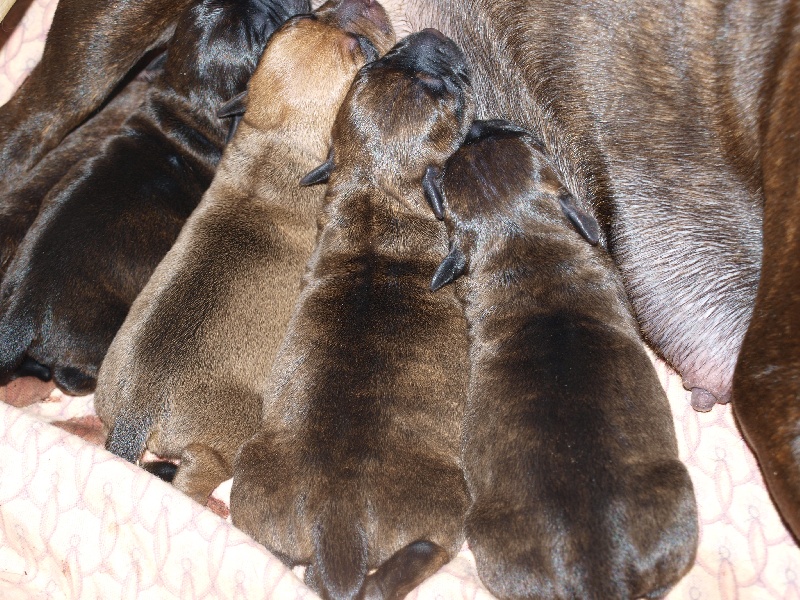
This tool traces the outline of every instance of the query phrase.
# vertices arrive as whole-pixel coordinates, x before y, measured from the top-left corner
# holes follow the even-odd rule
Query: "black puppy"
[[[261,431],[241,448],[235,464],[230,510],[235,524],[292,564],[310,564],[306,580],[327,598],[400,598],[455,554],[463,542],[463,516],[469,502],[459,459],[459,433],[467,379],[467,335],[463,312],[453,290],[431,295],[427,283],[447,245],[445,229],[431,214],[424,195],[426,184],[463,140],[475,113],[467,65],[459,48],[440,33],[428,30],[409,36],[385,56],[360,70],[334,122],[332,159],[304,181],[320,181],[332,168],[318,240],[265,396]]]
[[[3,277],[20,243],[38,214],[43,200],[53,187],[63,178],[67,184],[66,174],[79,163],[99,153],[104,142],[117,133],[125,120],[138,109],[146,96],[150,83],[162,72],[165,56],[163,52],[144,69],[133,77],[100,111],[68,136],[28,173],[0,182],[0,282]]]
[[[463,465],[472,501],[464,527],[483,582],[499,598],[594,599],[660,597],[686,573],[693,561],[697,543],[696,507],[691,481],[679,457],[669,405],[641,341],[618,274],[608,254],[597,244],[600,230],[594,218],[581,211],[562,186],[540,144],[510,122],[476,122],[464,146],[447,162],[438,214],[443,214],[451,237],[451,251],[434,276],[431,286],[435,291],[465,272],[463,293],[471,339],[471,376],[463,430]]]
[[[243,91],[269,36],[289,16],[309,9],[305,0],[266,3],[262,0],[205,0],[183,12],[169,47],[163,75],[153,84],[145,102],[98,156],[84,162],[78,172],[70,172],[70,181],[46,198],[41,212],[24,239],[0,289],[0,379],[9,377],[24,360],[37,362],[50,371],[56,384],[67,393],[87,393],[94,388],[97,369],[128,308],[176,237],[180,229],[210,183],[221,155],[228,126],[215,115],[222,103]]]

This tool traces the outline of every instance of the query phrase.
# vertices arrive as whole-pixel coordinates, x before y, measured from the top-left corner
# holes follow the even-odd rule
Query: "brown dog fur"
[[[523,125],[542,139],[563,181],[582,209],[595,215],[602,226],[603,240],[620,272],[640,328],[648,344],[682,376],[696,409],[705,410],[732,398],[734,414],[758,458],[769,490],[795,537],[800,536],[800,352],[798,232],[800,228],[800,191],[797,155],[800,126],[798,75],[800,68],[800,10],[796,0],[732,0],[728,2],[610,0],[598,3],[515,0],[500,3],[487,0],[386,0],[387,11],[408,30],[435,26],[459,42],[472,62],[479,117],[502,117]]]
[[[300,188],[298,181],[325,157],[335,115],[357,71],[368,59],[354,34],[366,35],[379,51],[386,51],[395,41],[387,19],[379,5],[368,6],[363,0],[337,0],[316,11],[314,18],[296,17],[274,34],[249,85],[246,111],[222,159],[214,181],[174,245],[132,307],[101,368],[95,399],[98,414],[111,431],[106,447],[131,461],[137,461],[145,447],[157,455],[181,460],[173,484],[202,504],[218,484],[231,477],[233,456],[239,445],[256,432],[266,380],[297,296],[305,266],[314,246],[318,210],[325,194],[321,188]]]
[[[60,0],[48,34],[41,59],[9,101],[0,108],[0,179],[7,180],[26,173],[68,134],[99,108],[124,78],[150,50],[162,47],[171,39],[179,14],[195,0],[139,0],[132,2],[125,0]]]
[[[68,179],[48,194],[41,211],[24,238],[0,288],[0,380],[13,374],[19,365],[32,360],[49,369],[58,388],[73,394],[84,394],[94,390],[97,371],[110,344],[133,302],[210,184],[222,153],[229,125],[217,116],[218,106],[244,90],[271,33],[294,13],[309,6],[301,0],[203,0],[184,11],[169,46],[163,72],[150,86],[145,100],[100,152],[68,173]]]
[[[499,598],[597,599],[654,597],[664,594],[692,565],[697,544],[697,516],[691,480],[679,458],[668,402],[643,346],[619,277],[606,251],[584,241],[569,221],[595,243],[593,218],[577,209],[536,141],[507,122],[477,122],[464,146],[447,162],[443,182],[444,212],[452,250],[432,281],[435,290],[465,272],[463,292],[471,340],[471,373],[463,436],[463,465],[472,501],[464,528],[483,583]]]
[[[3,277],[20,243],[39,212],[43,200],[48,193],[66,174],[75,165],[99,152],[104,141],[114,135],[128,116],[134,112],[142,102],[150,83],[161,71],[164,56],[160,55],[152,64],[134,77],[95,115],[70,134],[39,163],[30,172],[5,180],[0,187],[0,282]]]
[[[401,42],[389,54],[360,71],[336,120],[333,131],[333,160],[319,240],[309,265],[305,284],[275,363],[272,384],[265,399],[263,429],[243,446],[236,460],[230,508],[234,523],[290,564],[310,564],[306,580],[326,598],[397,597],[445,563],[461,546],[463,516],[468,499],[458,454],[460,422],[466,390],[467,344],[463,311],[452,290],[435,296],[427,289],[430,276],[446,246],[445,233],[426,205],[422,184],[427,172],[439,169],[465,136],[474,110],[461,51],[437,32],[423,32]]]

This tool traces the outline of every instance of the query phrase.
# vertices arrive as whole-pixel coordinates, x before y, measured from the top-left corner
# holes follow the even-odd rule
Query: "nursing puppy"
[[[33,169],[27,173],[2,182],[0,186],[0,282],[3,277],[21,242],[38,213],[45,196],[75,165],[99,152],[104,142],[118,132],[121,125],[139,106],[143,101],[150,83],[162,71],[164,55],[162,54],[124,86],[102,110],[70,134]]]
[[[361,69],[334,123],[332,158],[304,181],[320,181],[330,174],[320,234],[305,277],[305,283],[277,358],[265,400],[262,429],[243,446],[236,460],[230,508],[234,523],[291,565],[310,564],[306,580],[326,598],[400,598],[444,563],[460,548],[467,492],[459,460],[459,432],[466,387],[467,361],[466,323],[455,293],[431,294],[427,284],[446,247],[445,231],[428,209],[423,189],[466,135],[474,111],[467,65],[460,50],[438,32],[427,30],[404,39],[382,59]]]
[[[584,599],[660,597],[690,569],[697,545],[697,518],[692,483],[679,457],[669,404],[642,343],[620,280],[607,253],[597,246],[599,228],[594,218],[579,209],[561,184],[540,143],[514,125],[503,121],[478,122],[474,126],[465,144],[447,163],[443,180],[444,212],[452,249],[432,280],[435,291],[465,273],[463,294],[471,340],[471,373],[463,436],[463,465],[472,501],[466,520],[466,535],[484,584],[499,598]]]
[[[26,358],[49,369],[56,384],[67,393],[80,394],[94,390],[96,373],[110,343],[132,303],[210,183],[222,151],[228,125],[215,115],[220,105],[243,90],[271,33],[291,15],[307,7],[303,0],[264,4],[262,0],[205,0],[184,12],[169,48],[163,74],[150,88],[146,101],[98,156],[86,161],[45,200],[42,211],[26,235],[0,289],[0,379],[8,377]]]
[[[294,18],[274,34],[248,86],[246,112],[225,152],[210,188],[135,303],[111,346],[99,373],[95,401],[96,412],[111,431],[106,448],[134,463],[146,448],[161,457],[181,459],[173,484],[202,504],[217,485],[231,476],[234,452],[257,430],[268,375],[300,289],[304,269],[314,247],[318,211],[324,198],[324,189],[299,187],[299,179],[325,158],[335,115],[359,67],[393,45],[393,33],[382,7],[366,0],[340,0],[327,3],[313,14]]]

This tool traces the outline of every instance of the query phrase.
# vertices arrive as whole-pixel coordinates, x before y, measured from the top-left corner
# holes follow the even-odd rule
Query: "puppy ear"
[[[218,109],[217,114],[218,118],[235,117],[240,117],[245,113],[247,100],[247,90],[246,90],[238,94],[226,102]]]
[[[438,220],[443,220],[444,216],[443,197],[441,189],[440,178],[441,173],[440,168],[430,165],[426,169],[422,180],[422,184],[425,196],[431,208]]]
[[[591,245],[595,245],[599,242],[600,232],[599,224],[593,216],[579,209],[575,203],[573,198],[570,194],[564,193],[558,198],[563,212],[577,230]]]
[[[528,133],[525,129],[513,123],[503,119],[493,119],[489,120],[474,120],[465,139],[465,144],[474,143],[492,135],[522,135]]]
[[[437,269],[431,282],[430,289],[434,292],[446,285],[454,281],[464,273],[466,269],[466,257],[456,244],[452,244],[450,252]]]
[[[305,175],[300,181],[300,186],[311,186],[327,182],[334,168],[333,148],[331,148],[326,161]]]

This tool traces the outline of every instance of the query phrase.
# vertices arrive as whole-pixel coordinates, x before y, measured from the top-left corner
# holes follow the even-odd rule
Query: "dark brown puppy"
[[[483,583],[499,598],[594,599],[660,597],[684,575],[694,560],[698,532],[695,499],[687,470],[680,461],[668,401],[643,346],[620,279],[606,251],[581,239],[597,244],[599,229],[594,218],[579,210],[558,179],[540,144],[509,122],[476,122],[464,146],[447,162],[443,184],[445,221],[451,238],[451,251],[431,282],[434,291],[465,273],[463,292],[471,341],[471,375],[463,434],[463,465],[472,501],[464,528]]]
[[[233,456],[240,445],[256,432],[260,419],[262,397],[277,349],[284,335],[316,237],[318,212],[324,197],[324,189],[299,187],[300,178],[325,159],[335,116],[359,67],[393,45],[394,37],[385,14],[378,4],[360,0],[335,0],[310,15],[293,18],[273,35],[248,86],[246,112],[223,156],[213,182],[173,246],[133,304],[102,365],[95,396],[96,413],[111,430],[106,448],[135,463],[145,448],[160,456],[181,459],[173,484],[202,504],[217,485],[232,475]]]
[[[267,4],[260,0],[204,0],[184,12],[170,46],[162,76],[151,85],[146,101],[98,156],[81,164],[45,201],[41,212],[25,237],[0,289],[0,378],[8,377],[27,358],[49,368],[56,384],[67,393],[85,393],[94,389],[96,373],[107,349],[133,301],[175,239],[186,218],[196,206],[211,181],[223,148],[228,125],[215,115],[222,102],[243,91],[270,34],[291,15],[307,7],[305,0],[289,0]]]
[[[3,277],[21,241],[39,212],[44,197],[68,172],[74,165],[98,153],[104,141],[116,134],[122,124],[143,102],[150,82],[161,72],[165,55],[162,54],[124,86],[98,113],[70,134],[33,169],[27,173],[6,180],[0,187],[0,282]]]
[[[272,383],[265,396],[263,429],[243,447],[236,459],[230,508],[234,523],[291,564],[311,564],[306,580],[327,598],[399,598],[444,563],[461,546],[463,515],[469,501],[459,459],[459,430],[466,389],[467,361],[466,322],[454,291],[433,295],[428,289],[430,274],[446,249],[446,234],[427,206],[422,187],[463,140],[474,112],[467,67],[460,50],[438,32],[425,31],[405,39],[382,59],[360,70],[333,128],[333,159],[312,174],[315,181],[331,171],[318,244],[311,258],[305,284],[275,363]]]

